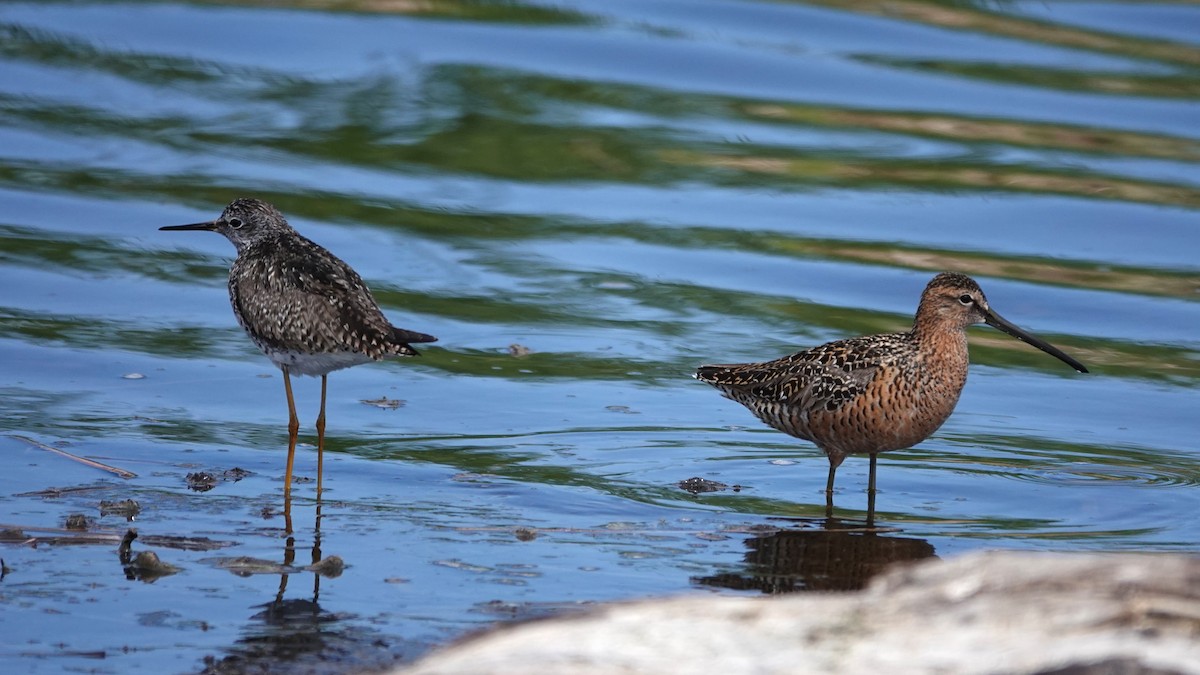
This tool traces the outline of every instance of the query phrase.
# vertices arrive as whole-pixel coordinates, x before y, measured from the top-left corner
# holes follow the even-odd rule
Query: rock
[[[722,675],[832,673],[873,675],[900,673],[1004,674],[1070,673],[1074,675],[1200,673],[1200,558],[1169,554],[1064,554],[1021,552],[990,552],[900,566],[878,577],[864,591],[853,593],[799,594],[777,597],[688,597],[607,605],[581,614],[502,627],[449,646],[398,672],[408,675],[495,674],[558,675],[718,673]]]
[[[309,566],[302,568],[306,571],[314,572],[328,578],[337,578],[343,573],[345,566],[343,559],[335,555],[331,555]]]
[[[140,551],[131,563],[124,566],[127,578],[152,583],[159,578],[178,573],[180,568],[161,560],[154,551]]]

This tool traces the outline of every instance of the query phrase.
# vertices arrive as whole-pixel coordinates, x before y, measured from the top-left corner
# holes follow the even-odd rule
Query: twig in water
[[[120,477],[128,479],[137,477],[135,473],[72,454],[65,451],[24,436],[14,434],[10,434],[11,437],[25,442],[37,448],[52,452],[84,464],[91,467],[101,469],[112,473]]]

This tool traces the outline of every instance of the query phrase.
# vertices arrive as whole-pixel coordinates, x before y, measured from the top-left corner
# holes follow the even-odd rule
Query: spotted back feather
[[[432,336],[396,328],[389,323],[360,276],[344,262],[320,246],[294,232],[290,235],[261,240],[247,247],[230,268],[229,287],[231,303],[239,323],[263,352],[284,350],[312,354],[348,351],[376,360],[389,356],[412,356],[418,353],[409,343],[435,341]]]
[[[296,232],[274,206],[257,199],[243,198],[232,201],[215,221],[164,229],[204,229],[222,233],[237,247],[238,255],[229,271],[229,294],[235,317],[261,351],[278,364],[298,374],[322,375],[336,369],[393,356],[414,356],[418,353],[410,344],[436,341],[432,336],[395,327],[387,320],[365,283],[351,267],[330,252]]]

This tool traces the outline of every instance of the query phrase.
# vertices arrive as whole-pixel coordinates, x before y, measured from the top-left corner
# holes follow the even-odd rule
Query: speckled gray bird
[[[168,231],[191,230],[215,231],[230,239],[238,253],[229,273],[229,295],[236,319],[260,350],[282,370],[289,411],[289,443],[284,492],[290,495],[296,442],[299,426],[289,375],[321,376],[321,407],[316,423],[318,438],[318,495],[322,488],[327,374],[332,371],[390,357],[416,356],[418,352],[410,344],[436,341],[430,335],[397,328],[388,321],[363,280],[349,265],[293,229],[273,205],[257,199],[234,199],[214,221],[159,228]]]
[[[694,377],[717,388],[725,396],[747,407],[764,423],[787,434],[815,443],[827,456],[830,464],[826,487],[826,513],[831,514],[835,472],[849,454],[870,454],[868,515],[873,512],[877,453],[911,447],[927,438],[942,425],[954,410],[967,377],[969,360],[966,328],[981,321],[1044,351],[1084,374],[1088,369],[1058,349],[1010,323],[992,310],[976,281],[960,273],[940,273],[930,281],[923,292],[911,331],[858,337],[833,342],[767,362],[700,366]]]

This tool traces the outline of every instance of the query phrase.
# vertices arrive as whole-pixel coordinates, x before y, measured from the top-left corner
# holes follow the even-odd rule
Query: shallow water
[[[403,661],[491,622],[570,610],[597,601],[687,592],[752,592],[854,587],[887,562],[987,548],[1196,551],[1200,546],[1200,449],[1196,440],[1200,369],[1199,84],[1200,12],[1193,5],[1102,2],[933,3],[717,2],[314,2],[295,3],[11,2],[0,5],[0,356],[0,443],[8,469],[0,478],[1,526],[20,529],[1,548],[0,666],[6,671],[339,672]],[[972,329],[972,374],[953,418],[924,444],[880,458],[879,532],[862,533],[867,461],[851,457],[838,473],[837,520],[823,520],[825,461],[812,446],[760,426],[749,413],[688,376],[698,363],[765,359],[843,336],[905,328],[927,278],[945,268],[974,274],[998,311],[1086,363],[1088,376],[989,328]],[[231,198],[253,195],[275,202],[297,228],[356,267],[397,325],[439,336],[418,359],[359,367],[331,375],[325,485],[319,520],[312,480],[295,488],[290,540],[281,514],[286,412],[280,376],[236,327],[224,290],[232,246],[216,234],[158,232],[158,226],[212,219]],[[295,380],[303,425],[297,475],[315,478],[316,380]],[[128,580],[117,546],[132,525],[134,553],[151,549],[179,572]],[[30,444],[47,444],[137,473],[123,480]],[[187,473],[249,471],[204,493],[187,489]],[[740,488],[691,496],[675,484],[693,475]],[[291,565],[242,576],[227,567],[238,556]],[[341,576],[321,576],[302,567],[330,555],[346,561]],[[60,528],[75,512],[91,518],[92,543]],[[136,520],[100,511],[101,500],[139,502]],[[206,538],[219,549],[193,550],[168,537]]]

